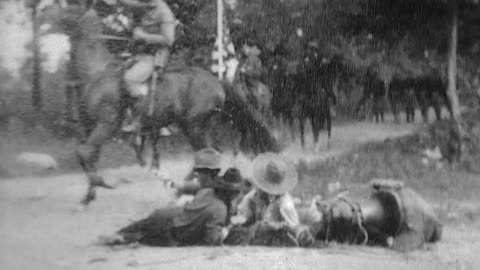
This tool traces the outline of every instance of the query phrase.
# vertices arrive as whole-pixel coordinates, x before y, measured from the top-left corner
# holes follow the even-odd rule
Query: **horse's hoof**
[[[90,203],[91,202],[96,199],[96,193],[94,188],[90,187],[87,194],[85,196],[82,200],[81,203],[81,205],[87,207]]]
[[[95,183],[94,186],[101,187],[107,189],[112,189],[116,188],[112,185],[106,183],[102,181],[103,182]]]
[[[91,186],[94,187],[102,187],[108,189],[114,189],[114,186],[111,185],[106,183],[101,177],[97,176],[98,177],[92,177],[90,183]]]
[[[88,205],[84,205],[82,201],[82,204],[80,205],[78,205],[72,209],[72,213],[75,214],[79,213],[86,212],[88,208]]]
[[[81,206],[85,207],[86,209],[89,206],[90,202],[94,200],[95,198],[95,196],[87,195],[81,202]]]
[[[115,185],[116,186],[123,184],[131,184],[132,182],[131,180],[124,178],[119,178]]]
[[[160,179],[160,180],[165,179],[167,179],[167,177],[164,173],[157,169],[154,169],[150,171],[152,175]]]

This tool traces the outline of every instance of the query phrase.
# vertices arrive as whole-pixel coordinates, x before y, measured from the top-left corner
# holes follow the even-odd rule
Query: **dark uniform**
[[[191,202],[187,203],[183,208],[164,208],[156,210],[148,217],[132,224],[120,230],[118,233],[123,236],[126,242],[138,242],[142,244],[158,246],[195,245],[220,245],[223,239],[222,232],[222,228],[226,225],[227,217],[227,206],[223,201],[216,197],[214,190],[210,188],[206,188],[199,191]]]

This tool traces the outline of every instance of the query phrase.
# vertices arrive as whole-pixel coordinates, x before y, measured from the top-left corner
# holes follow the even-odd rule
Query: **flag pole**
[[[223,78],[223,65],[224,67],[223,58],[224,51],[223,42],[223,8],[223,0],[217,0],[217,40],[219,57],[218,58],[218,77],[221,81]]]

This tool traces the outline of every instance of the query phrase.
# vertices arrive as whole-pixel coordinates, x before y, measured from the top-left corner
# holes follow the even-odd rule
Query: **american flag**
[[[215,73],[225,73],[225,77],[228,81],[232,82],[237,68],[239,63],[239,62],[236,58],[235,48],[231,39],[230,32],[228,26],[227,21],[224,15],[222,21],[224,26],[222,27],[223,31],[222,39],[223,49],[223,60],[224,65],[220,68],[218,64],[218,60],[220,55],[218,37],[214,45],[214,50],[212,51],[212,55],[213,63],[211,67],[211,71]]]

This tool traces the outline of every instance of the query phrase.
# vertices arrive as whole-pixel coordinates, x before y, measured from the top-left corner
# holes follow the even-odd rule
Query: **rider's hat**
[[[205,148],[195,153],[194,162],[194,169],[221,169],[221,156],[219,152],[212,148]]]

